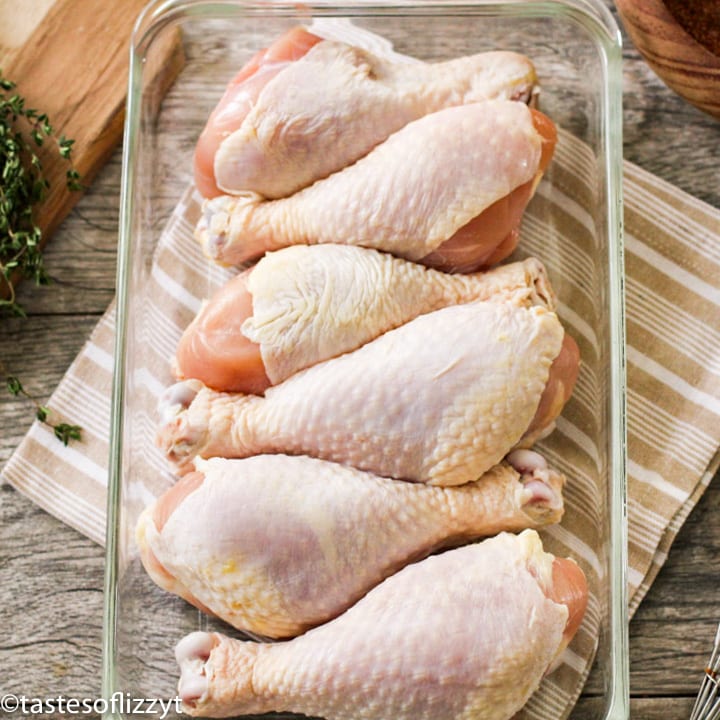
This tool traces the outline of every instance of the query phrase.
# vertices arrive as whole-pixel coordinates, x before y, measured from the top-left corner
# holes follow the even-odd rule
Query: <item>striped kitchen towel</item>
[[[720,441],[720,285],[720,212],[685,194],[628,162],[624,169],[627,318],[629,485],[629,591],[634,612],[664,561],[677,532],[717,470]],[[111,381],[113,364],[114,308],[108,310],[49,401],[52,409],[85,429],[83,441],[63,447],[43,424],[35,423],[4,469],[1,477],[41,506],[97,542],[104,542]],[[165,319],[152,341],[156,359],[139,383],[147,397],[146,420],[139,424],[138,435],[152,435],[154,401],[170,377],[168,361],[181,330],[199,307],[201,292],[195,294],[187,287],[202,281],[205,293],[228,277],[230,271],[213,267],[208,278],[193,280],[192,268],[205,262],[191,235],[200,211],[198,196],[189,190],[171,217],[156,254],[153,275],[162,291],[149,313]],[[567,438],[578,436],[575,418],[592,399],[594,379],[585,371],[555,433],[545,443],[544,451],[573,481],[566,490],[566,516],[561,527],[550,533],[549,544],[582,555],[582,545],[566,537],[586,533],[587,508],[598,506],[597,489],[592,484],[592,451],[566,455]],[[554,675],[525,711],[527,717],[546,717],[546,702],[569,706],[580,690],[592,656],[594,632],[600,617],[596,598],[591,602],[585,629],[557,681]],[[561,194],[538,188],[538,202],[560,203],[566,211],[585,190],[576,183],[566,183]],[[544,229],[531,211],[523,227],[523,247],[533,253]],[[581,320],[564,308],[562,291],[560,313],[586,355],[588,351]],[[149,454],[148,463],[163,479],[160,487],[149,488],[137,498],[139,507],[169,482],[160,457]],[[565,163],[572,155],[572,139],[564,133],[555,163]],[[590,554],[580,560],[590,575],[596,575]],[[543,259],[557,285],[553,254]]]
[[[670,544],[717,469],[720,440],[720,385],[718,381],[720,349],[720,213],[626,162],[624,178],[628,349],[629,533],[629,579],[632,612],[637,607],[665,559]],[[544,454],[569,479],[565,491],[566,512],[561,525],[543,531],[545,545],[554,552],[575,557],[588,575],[591,595],[584,623],[558,669],[548,677],[518,718],[556,719],[566,717],[582,688],[594,657],[602,614],[604,569],[596,551],[604,542],[606,496],[601,480],[606,469],[602,430],[607,351],[598,329],[606,275],[595,246],[594,221],[587,209],[593,203],[595,159],[585,145],[562,131],[548,178],[541,183],[523,222],[519,255],[536,255],[544,262],[559,298],[558,314],[580,347],[583,363],[575,391],[553,433],[541,443]],[[233,273],[207,263],[192,235],[200,213],[200,197],[189,187],[159,237],[151,263],[131,299],[132,338],[137,356],[129,374],[129,406],[124,452],[131,479],[124,482],[123,537],[129,538],[138,512],[174,480],[152,441],[158,421],[155,408],[157,399],[171,380],[170,361],[180,335],[205,298]],[[104,541],[114,310],[109,309],[50,400],[51,408],[85,429],[83,441],[63,448],[43,425],[36,422],[4,469],[2,478],[54,514],[98,542]],[[131,540],[126,540],[124,562],[133,551]]]
[[[626,294],[628,385],[628,486],[630,611],[634,612],[655,578],[678,531],[720,467],[720,212],[628,162],[624,167]]]

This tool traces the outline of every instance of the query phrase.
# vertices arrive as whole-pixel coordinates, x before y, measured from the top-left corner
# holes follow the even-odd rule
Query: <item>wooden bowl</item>
[[[616,6],[626,30],[640,53],[665,84],[695,106],[720,120],[720,0],[615,0]]]

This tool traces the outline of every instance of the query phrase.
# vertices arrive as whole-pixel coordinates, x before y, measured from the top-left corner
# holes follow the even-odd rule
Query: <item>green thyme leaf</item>
[[[17,377],[13,376],[6,376],[6,384],[9,391],[12,395],[17,396],[24,392],[23,387],[21,383]]]
[[[62,441],[67,446],[70,440],[81,440],[82,428],[76,425],[71,425],[64,423],[54,426],[54,431],[55,437]]]
[[[63,136],[56,139],[48,115],[26,107],[24,98],[15,91],[16,84],[0,74],[0,297],[0,311],[16,315],[24,315],[16,301],[13,281],[17,276],[35,281],[39,285],[47,285],[50,279],[43,266],[41,230],[34,220],[34,210],[46,197],[49,183],[43,172],[41,159],[34,149],[44,146],[47,140],[53,138],[59,157],[71,163],[71,152],[74,141]],[[79,173],[71,166],[66,173],[66,187],[72,191],[82,190]]]
[[[66,174],[66,187],[72,191],[81,190],[80,175],[71,165],[71,150],[74,141],[64,137],[56,138],[48,116],[32,108],[26,108],[24,98],[14,91],[16,87],[14,82],[2,76],[0,71],[0,314],[6,313],[21,317],[25,316],[24,310],[16,301],[14,282],[17,277],[34,280],[37,285],[49,285],[50,278],[44,267],[42,251],[42,232],[34,219],[34,208],[45,199],[50,184],[44,174],[40,157],[35,150],[44,146],[47,140],[54,140],[58,156],[70,164]],[[36,402],[26,391],[18,378],[5,372],[3,363],[0,357],[0,377],[4,375],[8,391],[14,396],[23,396],[35,405],[35,418],[53,428],[55,436],[65,444],[81,438],[81,427],[74,425],[51,422],[51,412],[49,408]]]

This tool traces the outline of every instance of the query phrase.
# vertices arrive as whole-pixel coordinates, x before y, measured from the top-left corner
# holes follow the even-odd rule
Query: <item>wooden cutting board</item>
[[[57,0],[45,11],[49,0],[36,0],[39,22],[19,46],[1,50],[0,65],[5,77],[17,83],[17,92],[26,99],[26,105],[48,115],[57,137],[64,136],[75,140],[72,152],[73,165],[81,173],[81,182],[87,186],[121,140],[122,136],[128,73],[130,38],[136,19],[148,0]],[[81,196],[82,192],[70,192],[65,186],[65,176],[68,165],[44,146],[40,152],[45,174],[50,183],[47,199],[37,209],[36,220],[46,240]],[[158,86],[164,94],[183,65],[182,44],[179,31],[167,34],[147,72],[158,74]],[[18,33],[23,31],[22,23],[18,19]],[[17,8],[17,0],[10,0],[10,4]]]

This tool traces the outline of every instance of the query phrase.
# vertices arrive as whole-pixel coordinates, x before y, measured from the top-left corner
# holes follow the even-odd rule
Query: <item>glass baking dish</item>
[[[103,694],[109,700],[107,718],[134,717],[129,698],[174,699],[178,680],[172,647],[186,633],[200,629],[228,629],[155,586],[142,568],[134,541],[134,527],[144,506],[173,482],[154,444],[156,399],[172,381],[169,360],[182,328],[197,310],[197,299],[185,292],[183,274],[174,275],[163,246],[170,232],[185,232],[193,218],[192,155],[199,132],[231,77],[258,50],[295,24],[346,22],[388,38],[398,52],[432,61],[493,49],[516,50],[535,62],[540,82],[539,106],[561,129],[556,154],[526,212],[516,258],[534,254],[545,263],[559,300],[559,315],[580,346],[583,362],[577,388],[553,434],[541,443],[543,451],[567,476],[565,516],[561,525],[540,532],[548,549],[572,555],[588,573],[592,597],[585,622],[557,670],[550,675],[517,718],[628,718],[626,577],[625,572],[625,411],[623,280],[621,226],[621,57],[619,32],[601,0],[474,2],[350,2],[294,4],[254,1],[217,2],[171,0],[150,3],[139,19],[133,36],[125,140],[118,276],[116,349],[108,519]],[[158,66],[160,51],[180,28],[186,57],[183,70],[165,95]],[[206,261],[198,251],[195,270],[206,296],[231,273]],[[177,321],[168,325],[161,320],[170,313]],[[582,704],[572,710],[584,687]],[[174,704],[166,716],[175,717]]]

